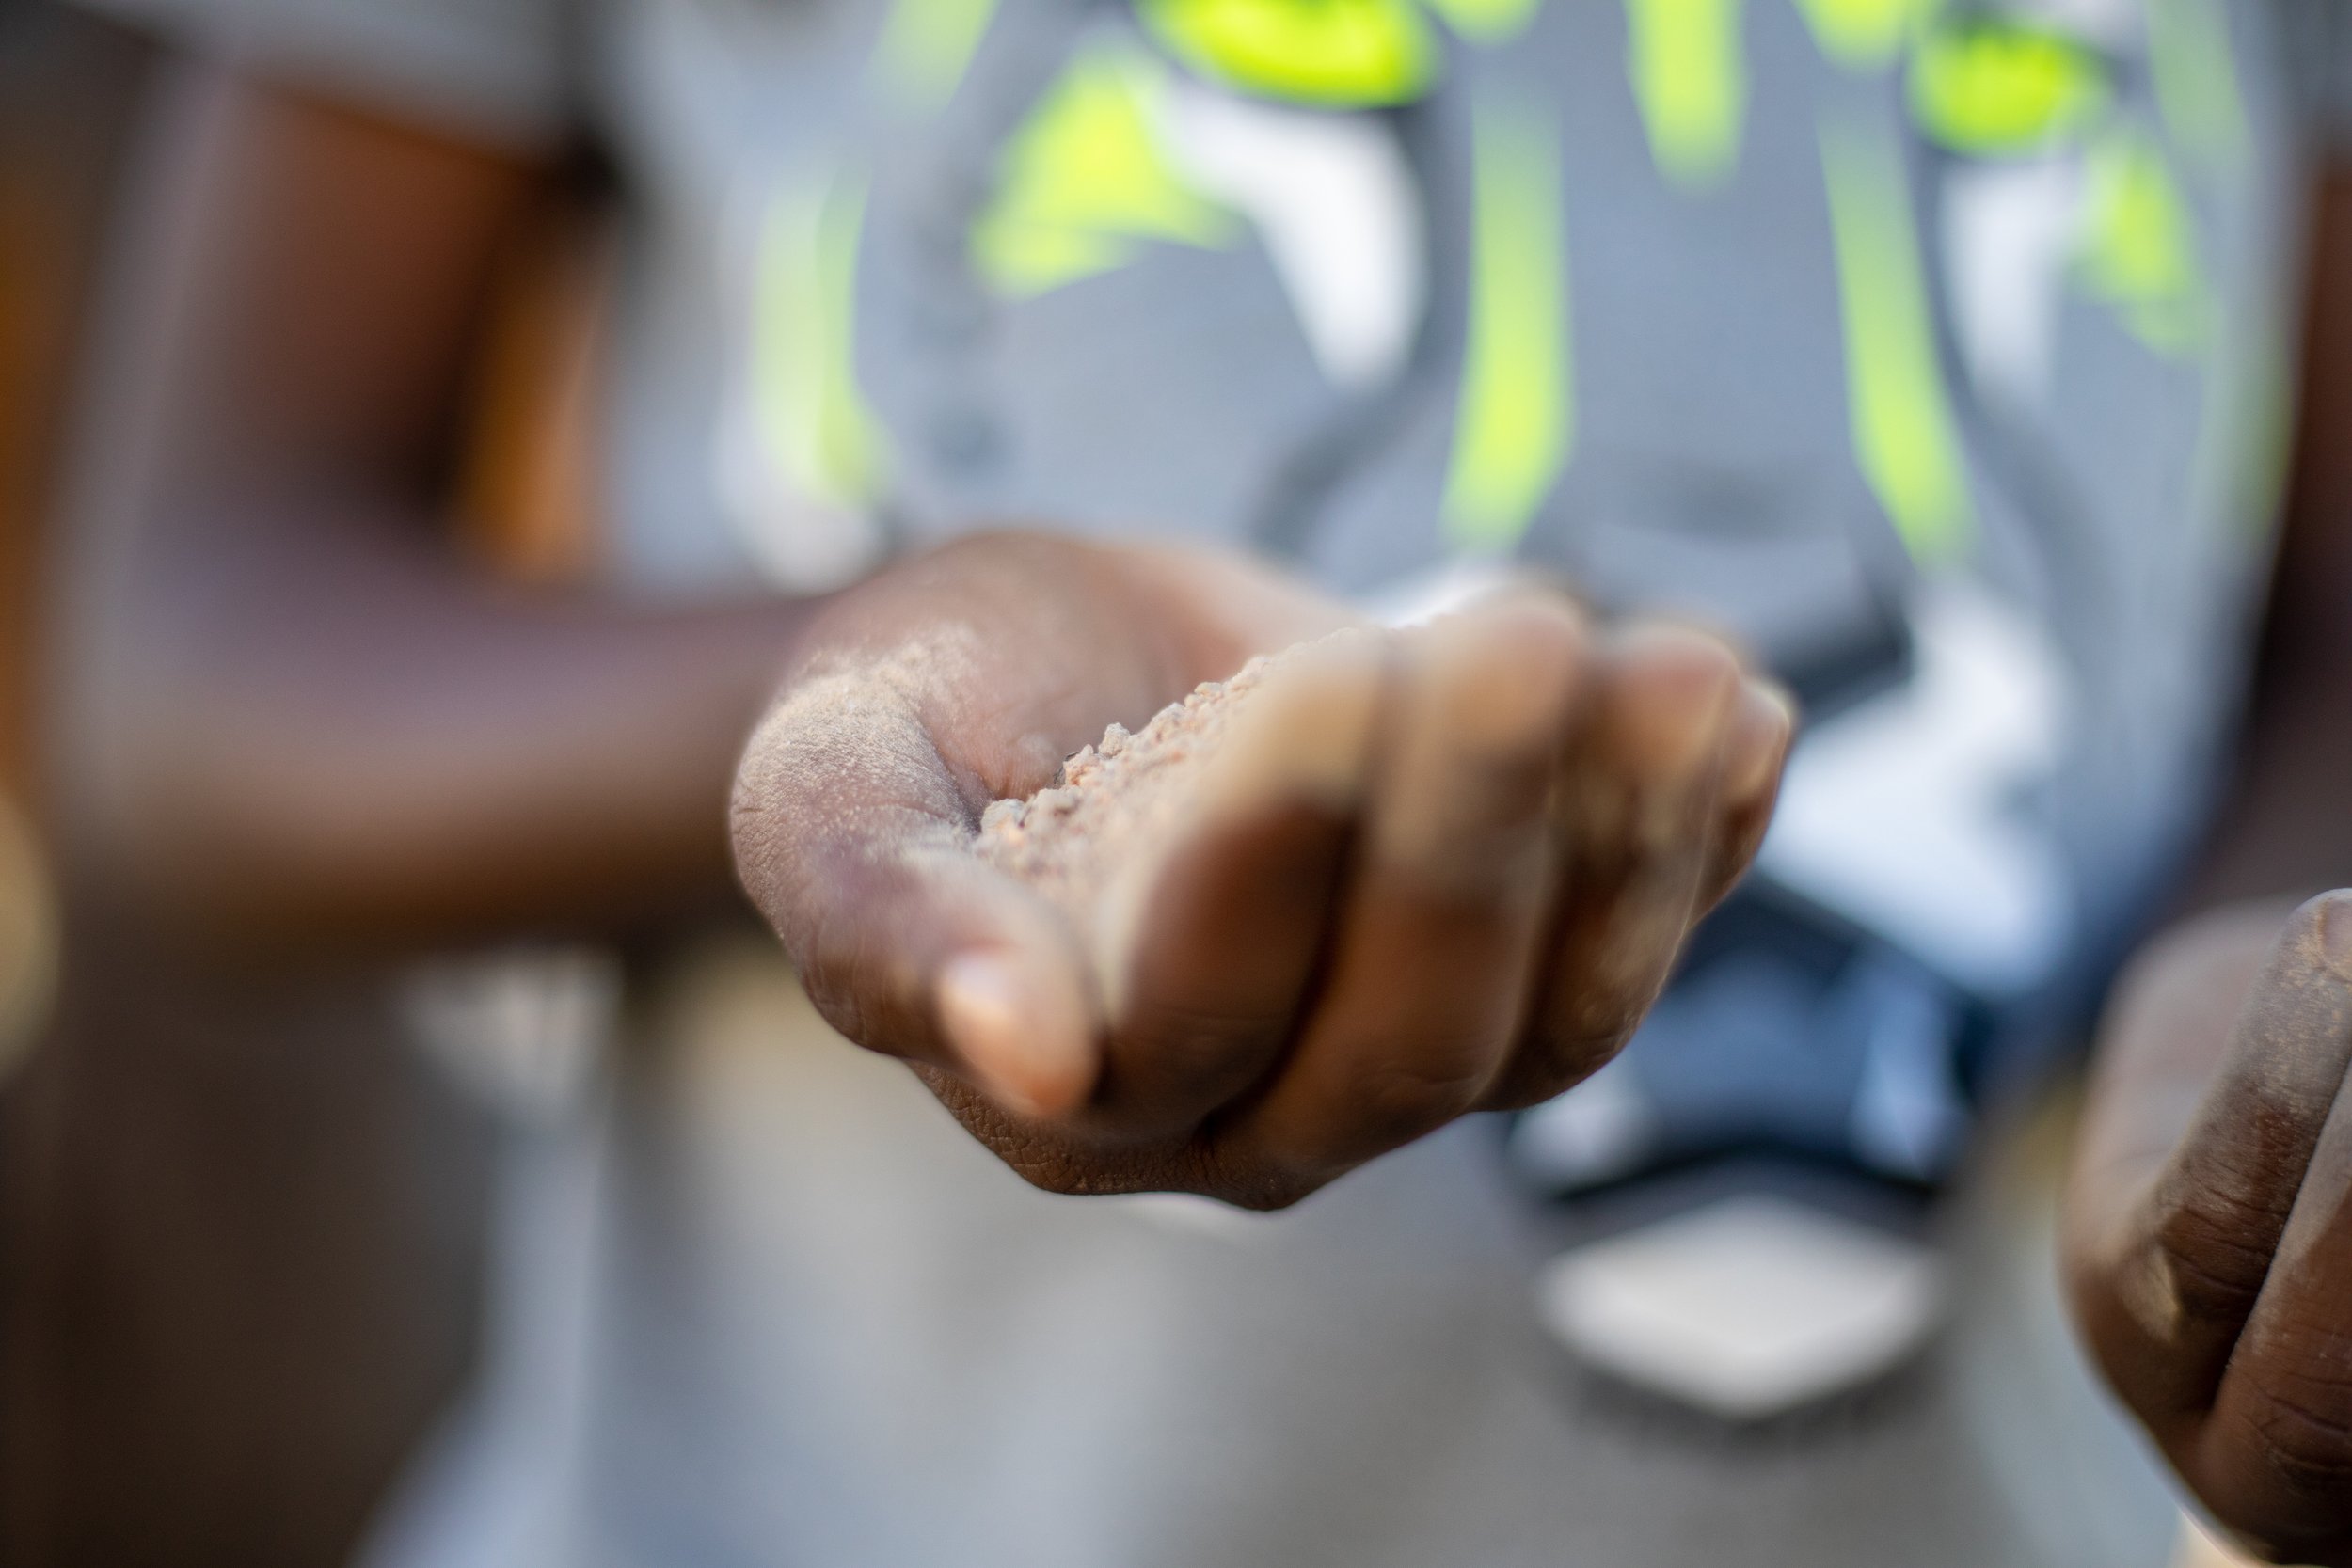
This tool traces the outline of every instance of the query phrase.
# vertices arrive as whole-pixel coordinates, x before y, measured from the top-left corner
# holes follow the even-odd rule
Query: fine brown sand
[[[1067,760],[1056,784],[1025,800],[999,800],[985,809],[976,847],[982,858],[1027,882],[1086,927],[1094,924],[1104,895],[1122,865],[1167,847],[1185,827],[1211,759],[1252,693],[1263,689],[1269,672],[1295,656],[1292,653],[1255,659],[1227,681],[1204,683],[1132,734],[1119,723]]]

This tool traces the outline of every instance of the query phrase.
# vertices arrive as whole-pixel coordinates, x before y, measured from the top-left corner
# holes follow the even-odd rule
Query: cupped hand
[[[1059,1193],[1187,1191],[1254,1208],[1280,1207],[1468,1112],[1534,1104],[1571,1086],[1614,1055],[1654,1001],[1691,927],[1745,870],[1768,821],[1791,730],[1789,705],[1712,638],[1659,625],[1596,632],[1563,595],[1513,591],[1425,628],[1347,638],[1251,703],[1258,710],[1212,763],[1196,816],[1153,868],[1115,945],[972,852],[980,810],[1051,784],[1064,758],[1116,721],[1137,727],[1161,706],[1249,659],[1354,624],[1352,613],[1243,561],[1213,553],[1001,535],[969,540],[893,568],[834,602],[812,629],[739,770],[733,817],[739,872],[829,1020],[858,1044],[908,1060],[964,1125],[1031,1181]]]
[[[2156,944],[2136,968],[2113,1011],[2067,1209],[2067,1278],[2087,1340],[2115,1387],[2217,1519],[2272,1561],[2352,1568],[2352,894],[2337,893],[2306,905],[2284,923],[2279,908],[2225,911]]]

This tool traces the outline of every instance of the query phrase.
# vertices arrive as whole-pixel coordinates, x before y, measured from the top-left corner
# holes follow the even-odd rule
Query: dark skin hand
[[[1711,638],[1658,626],[1597,632],[1562,597],[1534,591],[1502,596],[1423,630],[1349,639],[1295,682],[1264,689],[1271,711],[1232,737],[1204,780],[1198,816],[1146,879],[1129,937],[1081,929],[969,848],[978,813],[992,800],[1043,788],[1076,747],[1266,653],[1348,624],[1345,610],[1226,556],[1004,536],[952,546],[843,596],[810,632],[786,689],[747,752],[734,808],[739,869],[830,1020],[853,1040],[909,1061],[968,1128],[1032,1182],[1063,1193],[1184,1190],[1255,1208],[1278,1208],[1470,1111],[1528,1105],[1561,1092],[1611,1059],[1653,1001],[1690,928],[1746,866],[1769,816],[1791,727],[1788,705]]]
[[[2344,1568],[2352,1565],[2352,892],[2329,894],[2299,907],[2275,890],[2352,882],[2352,511],[2341,442],[2322,439],[2306,455],[2297,488],[2306,500],[2282,550],[2266,666],[2236,803],[2199,889],[2201,900],[2226,903],[2149,946],[2111,1007],[2067,1209],[2063,1263],[2082,1332],[2109,1380],[2213,1517],[2267,1560]],[[2352,342],[2331,343],[2352,322],[2352,187],[2338,182],[2319,260],[2309,429],[2337,430]]]
[[[2111,1383],[2211,1514],[2267,1560],[2341,1568],[2352,1565],[2352,893],[2336,892],[2292,910],[2269,900],[2223,907],[2151,945],[2121,989],[2105,1028],[2099,1068],[2067,1206],[2065,1271],[2085,1338]]]
[[[2239,908],[2208,917],[2153,948],[2116,1006],[2069,1209],[2068,1274],[2085,1333],[2112,1384],[2214,1515],[2274,1562],[2352,1565],[2352,895],[2336,894],[2304,906],[2282,924],[2279,911]]]

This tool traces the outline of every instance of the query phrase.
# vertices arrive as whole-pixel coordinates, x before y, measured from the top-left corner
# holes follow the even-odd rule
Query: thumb
[[[785,697],[754,736],[739,771],[730,821],[738,872],[746,891],[778,934],[821,1014],[855,1044],[956,1074],[1007,1109],[1032,1117],[1066,1114],[1088,1100],[1100,1069],[1098,1005],[1079,944],[1058,913],[1016,880],[972,853],[970,805],[911,707],[867,689],[848,701],[820,681]]]

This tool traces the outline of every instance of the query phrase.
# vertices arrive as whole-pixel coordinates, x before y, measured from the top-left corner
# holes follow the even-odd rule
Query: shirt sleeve
[[[569,130],[576,95],[572,19],[579,0],[77,0],[81,5],[204,52],[253,66],[279,78],[453,133],[521,148],[544,147]]]

